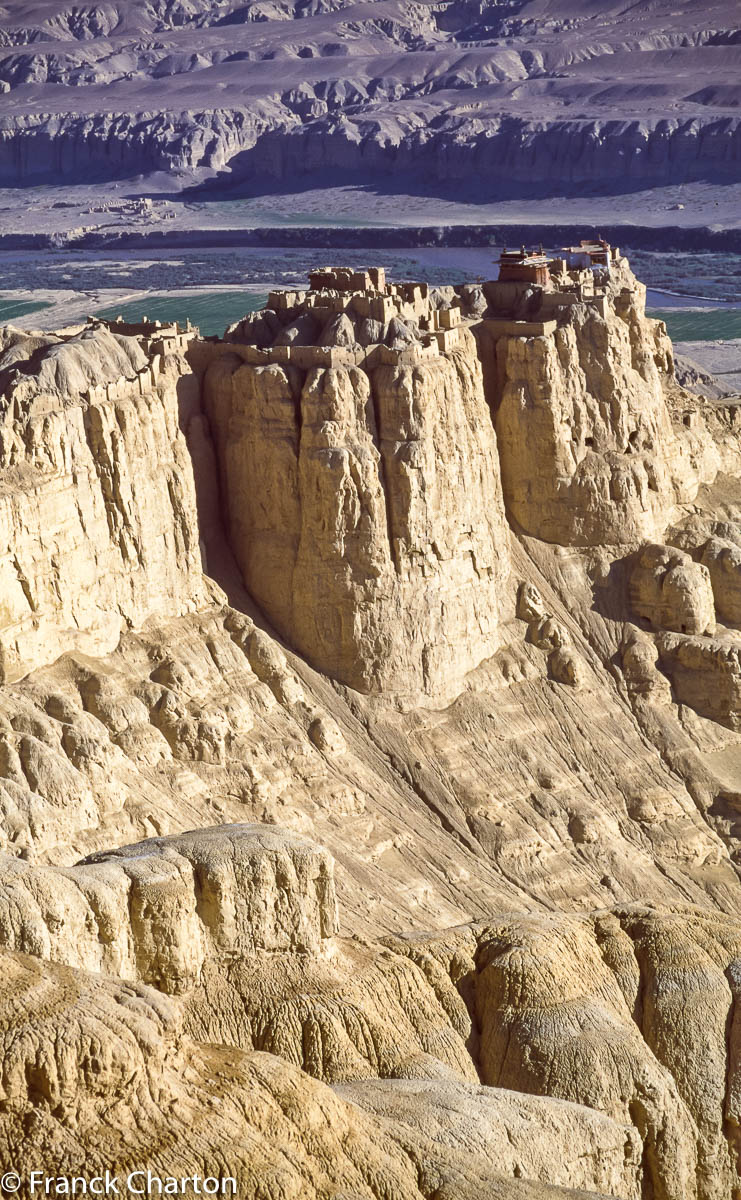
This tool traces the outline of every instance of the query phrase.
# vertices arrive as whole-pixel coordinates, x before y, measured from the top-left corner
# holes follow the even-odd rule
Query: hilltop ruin
[[[629,1200],[720,1200],[741,1187],[738,1165],[739,756],[741,748],[741,462],[737,400],[693,395],[678,386],[665,327],[645,317],[645,291],[618,250],[592,242],[555,255],[509,251],[500,279],[440,288],[386,281],[381,270],[320,269],[305,292],[282,291],[217,339],[174,325],[95,320],[47,335],[0,328],[0,959],[12,987],[0,1001],[0,1037],[6,1040],[0,1151],[22,1173],[49,1147],[58,1172],[156,1167],[191,1175],[223,1162],[245,1197],[504,1198],[561,1200],[567,1187]]]

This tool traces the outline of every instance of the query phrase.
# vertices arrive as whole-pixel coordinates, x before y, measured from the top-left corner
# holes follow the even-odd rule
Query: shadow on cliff
[[[634,626],[646,632],[650,632],[650,623],[632,612],[629,595],[629,579],[637,556],[632,552],[622,558],[611,562],[607,571],[603,574],[593,579],[591,610],[607,621],[623,625],[624,629],[623,638],[628,626]],[[622,650],[619,648],[609,656],[609,664],[618,671],[622,673]]]
[[[180,376],[177,386],[178,421],[189,451],[193,470],[203,572],[222,589],[231,607],[247,615],[279,641],[283,641],[245,587],[240,571],[230,546],[223,517],[224,507],[216,453],[208,419],[202,408],[200,400],[200,382],[195,374]]]
[[[397,164],[390,160],[386,171],[371,170],[365,165],[326,168],[313,171],[294,170],[280,176],[266,172],[253,147],[235,154],[226,168],[168,195],[158,192],[158,198],[181,201],[217,202],[299,195],[315,191],[328,191],[350,188],[371,198],[386,199],[409,197],[463,204],[487,204],[517,200],[543,202],[559,199],[591,199],[627,196],[653,189],[699,182],[717,186],[728,182],[728,174],[705,166],[700,170],[668,178],[666,172],[636,176],[622,175],[568,179],[563,177],[519,180],[511,178],[498,169],[488,174],[479,172],[469,177],[440,177],[430,172],[396,169]],[[358,212],[346,218],[349,223],[370,222],[360,203]],[[131,199],[140,197],[141,193],[132,193]],[[336,219],[327,214],[328,222]]]
[[[643,624],[631,614],[628,587],[630,572],[634,563],[634,555],[630,554],[621,559],[611,562],[607,572],[594,581],[592,610],[607,620],[618,622],[631,622],[635,624]]]

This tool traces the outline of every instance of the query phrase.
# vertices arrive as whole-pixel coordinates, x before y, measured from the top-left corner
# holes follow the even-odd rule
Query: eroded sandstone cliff
[[[204,378],[204,401],[219,451],[222,485],[231,541],[246,584],[282,635],[318,668],[360,691],[455,696],[464,675],[496,649],[499,615],[507,610],[509,558],[495,435],[488,415],[473,337],[467,330],[451,353],[421,360],[413,347],[407,360],[394,350],[376,366],[354,363],[354,351],[333,366],[331,350],[324,355],[328,365],[313,365],[314,347],[292,348],[289,362],[246,362],[238,355],[220,355],[209,365]],[[467,490],[469,499],[463,521],[454,498]]]
[[[5,327],[0,333],[0,378],[4,390],[0,410],[0,470],[2,477],[0,528],[0,664],[3,680],[10,680],[74,647],[96,654],[115,648],[122,630],[139,626],[150,616],[196,610],[206,597],[200,562],[192,472],[184,440],[178,428],[178,357],[170,355],[163,373],[161,355],[134,337],[119,337],[102,328],[73,331],[68,337],[29,336]]]
[[[26,1174],[46,1152],[60,1175],[98,1171],[233,1175],[247,1200],[595,1196],[624,1200],[732,1200],[741,1185],[738,1162],[741,643],[736,622],[741,499],[737,406],[732,397],[704,400],[679,388],[664,328],[644,318],[642,290],[618,252],[597,270],[560,263],[537,285],[501,281],[441,289],[387,284],[380,272],[317,271],[308,293],[273,293],[268,307],[214,340],[174,328],[100,323],[39,337],[2,330],[2,493],[7,515],[0,587],[5,675],[0,694],[0,951],[3,962],[0,1163]]]
[[[0,180],[5,188],[23,188],[35,182],[85,184],[91,179],[128,179],[135,188],[143,176],[166,171],[175,190],[198,176],[217,190],[224,179],[248,191],[267,185],[286,191],[333,180],[373,187],[386,180],[415,194],[470,196],[477,200],[515,195],[622,194],[629,189],[737,181],[740,147],[737,11],[730,0],[636,5],[612,0],[595,8],[577,0],[560,0],[558,8],[543,10],[537,0],[438,0],[434,3],[393,0],[186,0],[114,0],[72,6],[58,0],[5,0],[0,36]]]

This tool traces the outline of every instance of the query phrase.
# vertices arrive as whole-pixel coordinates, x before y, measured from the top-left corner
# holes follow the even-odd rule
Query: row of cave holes
[[[629,436],[625,452],[627,454],[639,448],[638,439],[638,430],[633,430]],[[591,436],[584,438],[584,444],[586,448],[594,448],[594,438]],[[685,417],[685,424],[689,424],[689,421]],[[647,442],[647,448],[651,447]]]

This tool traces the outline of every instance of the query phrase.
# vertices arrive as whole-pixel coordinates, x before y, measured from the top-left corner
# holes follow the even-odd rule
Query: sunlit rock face
[[[33,337],[6,327],[0,331],[0,379],[5,390],[0,407],[0,662],[5,680],[11,680],[73,648],[96,654],[112,650],[125,629],[140,626],[148,617],[193,612],[206,596],[201,567],[192,466],[178,423],[177,387],[181,372],[173,354],[164,370],[162,356],[133,336],[118,336],[101,327],[84,328],[68,337]]]
[[[231,1175],[245,1199],[551,1200],[586,1195],[643,1200],[730,1200],[741,1187],[738,1165],[741,643],[736,622],[741,514],[741,453],[734,402],[704,403],[678,385],[664,328],[644,318],[641,291],[622,256],[600,241],[595,265],[538,262],[541,277],[443,287],[388,283],[381,270],[318,269],[307,292],[279,292],[216,340],[173,326],[96,321],[51,335],[0,332],[0,501],[7,516],[0,570],[0,957],[7,986],[0,996],[0,1154],[23,1174],[51,1152],[57,1175],[104,1171]]]
[[[513,585],[509,578],[509,525],[545,541],[574,546],[635,545],[663,530],[676,503],[692,495],[700,479],[718,469],[718,453],[708,438],[678,439],[664,392],[672,371],[672,349],[662,324],[645,318],[645,290],[616,250],[596,283],[594,272],[562,267],[541,287],[496,281],[447,295],[419,285],[390,285],[375,272],[318,271],[308,293],[273,293],[267,309],[234,325],[220,346],[205,347],[199,358],[204,401],[216,442],[230,539],[247,586],[281,634],[317,667],[360,691],[443,698],[456,694],[466,673],[496,651],[498,623],[513,612]]]
[[[496,649],[498,618],[508,603],[509,556],[495,436],[486,405],[473,336],[465,331],[456,349],[435,356],[388,351],[389,362],[332,365],[254,364],[235,358],[215,361],[203,380],[205,403],[217,435],[231,541],[246,584],[279,631],[317,667],[360,691],[452,696],[465,674]]]
[[[622,261],[614,266],[604,303],[572,304],[569,321],[537,339],[509,339],[497,349],[498,386],[496,400],[496,426],[499,439],[505,495],[509,511],[525,532],[552,542],[584,546],[635,542],[656,536],[683,489],[691,488],[667,408],[662,381],[671,365],[671,347],[662,325],[645,317],[645,290]]]

